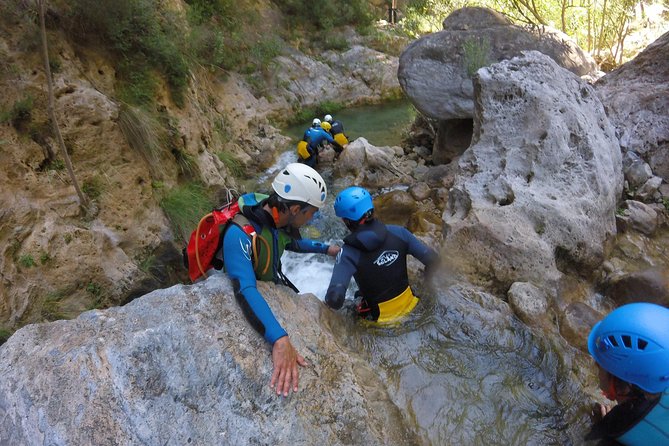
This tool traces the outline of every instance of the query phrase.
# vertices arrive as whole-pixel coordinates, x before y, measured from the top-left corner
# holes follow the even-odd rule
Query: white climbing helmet
[[[300,163],[291,163],[281,170],[272,183],[273,190],[282,198],[286,200],[303,202],[311,205],[320,208],[324,205],[327,195],[327,188],[323,179],[317,171],[307,165]]]
[[[330,114],[326,114],[328,115],[325,115],[324,120],[327,122],[331,123],[332,121],[332,116]]]
[[[321,122],[322,121],[318,118],[314,118],[312,122],[312,127],[316,127],[320,126]]]

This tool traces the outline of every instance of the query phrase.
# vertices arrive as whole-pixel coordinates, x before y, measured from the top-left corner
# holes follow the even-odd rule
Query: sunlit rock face
[[[443,21],[443,30],[425,36],[411,43],[400,56],[398,74],[400,84],[407,97],[422,114],[439,122],[433,149],[433,160],[435,164],[448,163],[461,154],[469,145],[472,134],[472,119],[475,113],[474,94],[472,78],[477,69],[520,55],[522,51],[536,50],[551,57],[557,64],[580,76],[596,71],[595,62],[567,36],[559,31],[546,28],[533,30],[514,25],[503,15],[487,8],[467,7],[455,11]]]
[[[223,274],[191,286],[176,286],[148,294],[123,307],[87,312],[74,320],[26,326],[14,334],[0,349],[0,444],[301,444],[417,444],[378,376],[361,357],[338,344],[330,331],[324,328],[342,319],[311,295],[297,296],[285,287],[262,284],[260,289],[291,337],[292,342],[310,365],[300,369],[300,392],[285,399],[274,394],[269,385],[272,369],[269,346],[247,323],[233,297],[232,286]]]
[[[621,148],[625,152],[632,151],[638,154],[648,163],[655,174],[663,178],[665,182],[669,181],[669,33],[665,33],[634,59],[601,78],[595,85],[596,91],[605,107],[609,118],[616,129]]]
[[[592,71],[597,67],[588,56],[564,34],[551,30],[533,31],[514,25],[500,13],[484,8],[469,7],[457,10],[444,20],[444,30],[427,35],[411,43],[400,56],[398,74],[400,84],[409,98],[419,111],[432,118],[442,120],[447,119],[470,118],[474,115],[473,92],[471,80],[472,74],[468,73],[468,62],[476,56],[464,48],[471,43],[483,51],[481,62],[486,65],[519,56],[521,51],[536,50],[548,55],[559,65],[580,76]]]
[[[459,175],[449,193],[449,201],[442,217],[445,226],[446,250],[462,270],[470,274],[471,279],[503,292],[514,282],[530,282],[538,286],[546,286],[550,295],[562,274],[586,274],[603,262],[605,242],[615,234],[615,212],[617,199],[622,192],[621,154],[613,129],[592,87],[541,53],[529,52],[522,56],[480,70],[474,80],[476,107],[473,144],[459,160]]]

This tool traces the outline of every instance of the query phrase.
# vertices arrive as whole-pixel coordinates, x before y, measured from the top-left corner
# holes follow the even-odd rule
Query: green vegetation
[[[144,158],[149,166],[155,167],[160,165],[160,161],[167,139],[166,130],[159,121],[146,111],[139,107],[134,107],[124,103],[120,108],[118,122],[122,132],[128,144]]]
[[[37,265],[32,255],[28,254],[23,254],[25,255],[20,256],[18,261],[20,266],[24,267],[25,268],[29,268],[33,267]]]
[[[290,122],[293,123],[310,122],[314,117],[318,117],[322,118],[325,114],[335,114],[344,108],[344,105],[340,103],[331,101],[325,101],[313,107],[298,107],[294,110],[295,114]]]
[[[190,154],[181,149],[177,148],[173,148],[172,153],[175,159],[180,171],[183,176],[189,179],[195,178],[198,172],[197,165],[195,158]]]
[[[96,175],[84,181],[82,187],[83,192],[91,199],[95,199],[99,198],[104,190],[104,185],[102,179]]]
[[[469,38],[463,44],[463,64],[469,77],[473,76],[479,68],[490,65],[490,42],[486,39],[479,39]]]
[[[46,320],[51,321],[63,319],[70,319],[61,309],[61,300],[66,296],[65,292],[60,291],[48,293],[41,306],[40,313],[41,317]]]
[[[43,266],[44,265],[50,261],[52,259],[50,255],[46,251],[42,251],[40,254],[40,262]]]
[[[63,160],[59,158],[54,158],[48,162],[47,169],[47,170],[60,171],[64,170],[65,168],[65,164]]]
[[[85,290],[93,299],[91,303],[88,307],[89,310],[101,308],[103,299],[103,291],[101,285],[97,283],[93,282],[89,282],[86,287]]]
[[[0,124],[8,122],[12,123],[13,127],[19,130],[23,129],[25,125],[31,120],[33,107],[34,107],[34,98],[30,95],[28,95],[23,98],[16,101],[10,110],[0,112]]]
[[[240,160],[235,157],[232,153],[224,151],[220,151],[216,153],[218,157],[223,163],[231,174],[236,177],[241,177],[244,173],[244,167]]]
[[[362,0],[331,0],[316,4],[309,0],[274,0],[274,4],[289,18],[292,26],[312,26],[315,30],[328,32],[332,31],[341,26],[355,26],[359,28],[364,28],[370,25],[374,18],[371,11],[369,2]]]
[[[573,38],[581,48],[588,52],[592,52],[598,61],[607,60],[620,64],[623,60],[624,41],[631,31],[636,8],[640,3],[633,0],[596,0],[574,4],[558,0],[519,1],[513,0],[478,0],[472,3],[464,0],[409,0],[403,9],[404,17],[399,26],[408,34],[415,37],[428,33],[442,30],[442,20],[455,10],[465,6],[476,6],[487,7],[501,12],[515,23],[539,29],[543,26],[550,26],[563,32]]]
[[[9,338],[13,333],[13,332],[7,329],[1,328],[0,329],[0,345],[4,344]]]
[[[198,183],[192,182],[174,188],[167,193],[160,203],[163,210],[172,224],[175,234],[182,237],[183,240],[187,240],[191,232],[195,227],[202,216],[210,212],[214,205],[209,195],[204,187]]]
[[[155,97],[157,85],[154,69],[164,76],[174,101],[179,106],[183,104],[185,91],[188,84],[189,68],[184,53],[185,42],[180,32],[181,26],[175,26],[176,17],[170,12],[161,7],[162,3],[158,0],[118,0],[106,3],[102,8],[97,0],[72,0],[67,14],[64,18],[66,29],[73,35],[83,40],[100,41],[118,57],[117,73],[121,83],[123,100],[136,105],[151,103]]]

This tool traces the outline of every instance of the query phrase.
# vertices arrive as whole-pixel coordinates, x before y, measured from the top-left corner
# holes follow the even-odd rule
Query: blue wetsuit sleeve
[[[331,143],[335,143],[334,139],[327,131],[323,130],[324,137],[327,141]]]
[[[330,245],[319,241],[308,239],[302,239],[300,240],[294,240],[287,245],[286,244],[286,249],[293,252],[304,253],[312,253],[327,254],[328,249]]]
[[[325,297],[325,301],[328,306],[334,309],[340,309],[344,302],[347,289],[351,279],[357,270],[357,263],[359,258],[359,254],[356,249],[345,245],[341,249],[337,256],[330,283]]]
[[[439,258],[438,253],[420,241],[407,229],[401,226],[391,225],[387,225],[388,229],[393,233],[408,243],[408,253],[419,260],[428,268],[436,264]]]
[[[266,301],[257,289],[256,279],[251,260],[251,238],[237,225],[231,224],[224,234],[223,248],[225,269],[233,284],[236,299],[249,323],[271,344],[287,334],[276,319]]]

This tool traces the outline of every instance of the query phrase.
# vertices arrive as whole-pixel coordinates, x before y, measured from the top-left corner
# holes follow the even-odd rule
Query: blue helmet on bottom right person
[[[371,196],[368,191],[361,187],[357,186],[352,186],[340,192],[335,199],[334,206],[335,213],[337,217],[344,218],[353,221],[358,221],[369,211],[374,209],[373,201]]]
[[[648,303],[632,303],[618,307],[592,328],[588,338],[588,350],[596,362],[604,369],[618,378],[635,385],[650,393],[659,393],[669,388],[669,309],[659,305]]]

